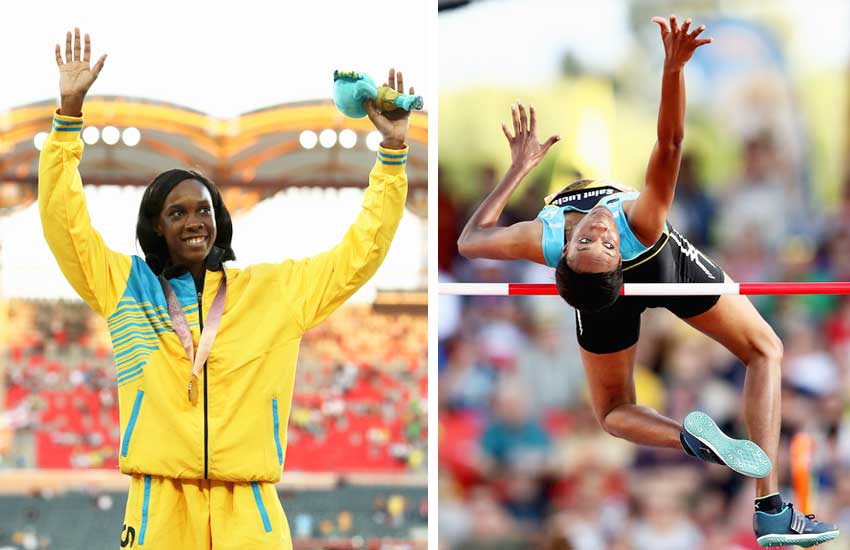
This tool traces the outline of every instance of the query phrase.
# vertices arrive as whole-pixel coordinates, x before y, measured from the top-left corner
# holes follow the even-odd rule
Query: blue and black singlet
[[[542,250],[548,266],[555,267],[560,259],[565,240],[565,214],[574,211],[586,213],[596,206],[603,205],[610,209],[619,230],[624,282],[629,283],[669,282],[674,283],[692,282],[719,283],[724,281],[723,270],[666,222],[662,236],[651,246],[646,246],[637,239],[630,227],[623,206],[625,202],[636,200],[639,195],[637,191],[611,182],[590,180],[581,180],[546,198],[546,205],[537,217],[543,225]],[[717,303],[719,296],[661,297],[634,297],[619,297],[612,306],[599,312],[576,312],[578,343],[588,351],[595,353],[611,353],[623,350],[635,344],[639,338],[641,313],[648,307],[663,307],[683,319],[706,312]]]

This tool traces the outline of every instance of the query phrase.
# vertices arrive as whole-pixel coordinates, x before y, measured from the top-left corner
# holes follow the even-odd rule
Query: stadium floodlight
[[[357,140],[357,133],[350,129],[343,129],[339,135],[339,141],[340,145],[344,148],[349,149],[353,148],[356,144]]]
[[[367,135],[366,142],[368,149],[373,151],[377,151],[380,144],[382,140],[382,136],[379,131],[376,130],[371,132]]]
[[[301,146],[306,149],[313,149],[316,145],[318,141],[318,137],[316,133],[310,130],[302,131],[299,137],[299,141]]]
[[[320,133],[319,137],[319,141],[321,145],[325,148],[331,148],[336,144],[337,140],[337,135],[335,131],[331,129],[325,129]]]
[[[140,132],[137,128],[133,127],[129,127],[124,129],[122,133],[122,140],[124,144],[130,147],[137,145],[140,141],[141,136]]]
[[[109,145],[113,145],[117,143],[120,137],[120,132],[116,127],[112,126],[106,126],[102,131],[101,135],[104,142]]]
[[[96,144],[100,137],[100,132],[97,127],[91,126],[87,126],[82,132],[82,138],[86,144],[91,145]]]
[[[49,133],[46,132],[40,132],[35,135],[33,140],[35,148],[40,152],[46,139]]]

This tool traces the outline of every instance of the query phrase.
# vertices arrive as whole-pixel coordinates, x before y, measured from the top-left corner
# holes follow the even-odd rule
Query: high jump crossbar
[[[749,283],[624,283],[619,294],[625,296],[694,296],[737,295],[803,295],[826,294],[850,294],[850,282],[781,282],[765,283],[753,282]],[[558,295],[556,284],[535,283],[439,283],[439,295],[492,296],[516,296]]]

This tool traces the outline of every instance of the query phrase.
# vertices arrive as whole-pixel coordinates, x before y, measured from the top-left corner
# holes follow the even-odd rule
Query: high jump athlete
[[[466,225],[458,241],[460,254],[470,258],[524,259],[556,268],[556,282],[561,296],[576,308],[577,334],[594,412],[601,426],[612,435],[640,444],[679,449],[707,461],[723,464],[744,475],[756,477],[754,529],[760,546],[800,545],[810,546],[838,537],[838,528],[801,513],[780,498],[775,465],[779,446],[782,342],[745,296],[618,297],[623,282],[720,283],[730,280],[720,267],[665,221],[673,200],[682,151],[685,108],[684,68],[696,49],[712,41],[699,37],[705,26],[692,29],[689,18],[679,27],[675,17],[652,19],[660,28],[665,54],[656,143],[650,157],[642,192],[609,181],[581,180],[546,198],[546,205],[536,219],[502,227],[496,225],[506,203],[521,181],[542,159],[559,137],[554,135],[541,145],[536,137],[536,113],[532,105],[529,116],[521,103],[512,106],[513,134],[503,125],[511,150],[512,164],[502,180],[480,205]],[[743,395],[745,421],[751,441],[729,439],[705,413],[692,412],[680,423],[636,402],[633,372],[642,312],[648,307],[663,307],[725,346],[747,366]]]

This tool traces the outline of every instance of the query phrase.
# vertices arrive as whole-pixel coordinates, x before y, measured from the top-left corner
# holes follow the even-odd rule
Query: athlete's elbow
[[[464,239],[458,239],[457,243],[458,253],[462,256],[468,259],[473,259],[474,257],[472,253],[472,249]]]
[[[460,255],[468,259],[473,259],[481,257],[481,252],[477,246],[469,239],[462,236],[460,237],[457,242],[458,251]]]
[[[659,137],[657,146],[660,151],[668,155],[679,154],[681,153],[684,133],[676,133],[671,135]]]

